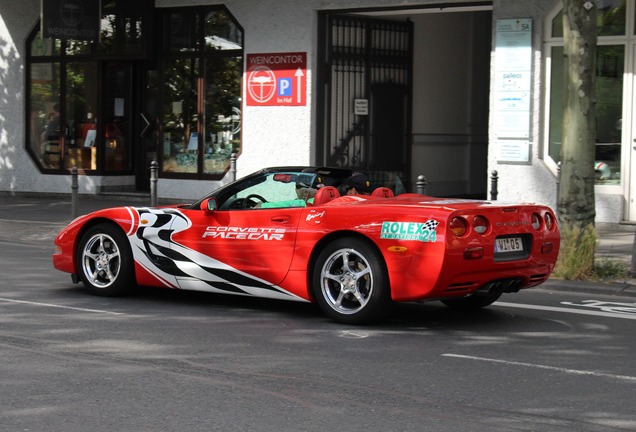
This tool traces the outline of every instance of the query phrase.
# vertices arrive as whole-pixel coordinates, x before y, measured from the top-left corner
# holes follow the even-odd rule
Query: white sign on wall
[[[368,115],[368,110],[369,106],[368,99],[355,99],[354,102],[354,114],[357,115],[364,115],[364,116]]]
[[[526,163],[530,161],[530,143],[526,140],[498,140],[496,143],[498,150],[498,161]]]
[[[530,129],[532,90],[532,19],[505,19],[497,20],[496,27],[494,82],[494,104],[492,112],[495,137],[504,145],[499,153],[499,162],[523,162],[529,159],[526,155]],[[520,141],[517,146],[515,139]],[[516,151],[510,151],[513,147]]]

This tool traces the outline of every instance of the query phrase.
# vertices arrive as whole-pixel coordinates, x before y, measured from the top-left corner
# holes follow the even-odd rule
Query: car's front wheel
[[[382,256],[377,249],[362,239],[349,237],[336,240],[326,246],[319,254],[313,271],[313,286],[315,299],[325,314],[335,320],[346,324],[361,324],[378,320],[389,314],[392,304],[390,296],[389,280]]]
[[[120,228],[111,224],[104,223],[93,226],[82,236],[77,252],[78,271],[80,278],[87,289],[94,294],[104,296],[122,295],[134,282],[134,272],[132,254],[127,238]]]

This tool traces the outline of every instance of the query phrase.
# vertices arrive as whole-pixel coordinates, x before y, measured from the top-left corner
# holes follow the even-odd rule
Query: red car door
[[[190,219],[192,226],[187,229],[173,235],[173,241],[212,259],[205,264],[227,272],[235,271],[238,275],[255,277],[272,284],[279,284],[288,272],[294,252],[298,224],[302,208],[283,208],[246,210],[219,210],[213,211],[187,210],[183,213]]]

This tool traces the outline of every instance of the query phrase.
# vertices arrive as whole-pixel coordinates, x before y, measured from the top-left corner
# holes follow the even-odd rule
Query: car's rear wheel
[[[127,238],[120,228],[111,224],[106,223],[93,226],[82,236],[77,252],[78,271],[80,278],[88,291],[94,294],[104,296],[112,296],[124,294],[134,282],[134,272],[132,254]]]
[[[473,295],[468,297],[448,299],[442,300],[442,303],[451,308],[462,310],[474,310],[486,307],[498,300],[501,296],[503,292],[494,292],[484,295]]]
[[[315,299],[325,314],[335,320],[346,324],[361,324],[378,320],[386,316],[390,312],[392,304],[390,296],[389,280],[382,256],[377,249],[362,239],[349,237],[336,240],[326,246],[320,253],[316,261],[313,274],[313,286]]]

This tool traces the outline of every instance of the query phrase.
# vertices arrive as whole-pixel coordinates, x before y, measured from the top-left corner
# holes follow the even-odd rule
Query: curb
[[[555,279],[549,279],[537,287],[557,291],[563,291],[584,293],[604,295],[619,296],[636,297],[636,279],[619,279],[612,281],[579,281]]]

